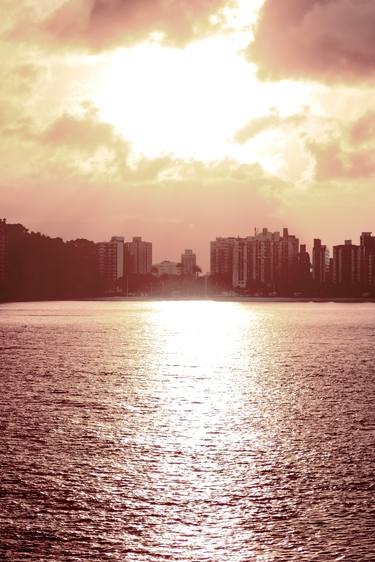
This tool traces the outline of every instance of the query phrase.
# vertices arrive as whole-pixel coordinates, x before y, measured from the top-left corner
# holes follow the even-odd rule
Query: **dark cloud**
[[[15,39],[42,37],[51,39],[64,46],[82,46],[97,51],[117,46],[133,44],[143,40],[157,32],[163,34],[163,42],[178,46],[213,32],[220,24],[223,16],[222,7],[232,4],[232,0],[67,0],[41,21],[29,23],[20,20],[8,37]]]
[[[289,78],[310,79],[334,82],[350,82],[356,80],[368,80],[375,76],[375,0],[266,0],[255,34],[255,40],[248,48],[248,56],[258,64],[260,77],[268,79],[278,79]]]

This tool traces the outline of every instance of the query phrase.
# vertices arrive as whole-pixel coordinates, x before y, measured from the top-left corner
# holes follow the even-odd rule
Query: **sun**
[[[198,154],[201,158],[209,158],[223,151],[222,141],[231,135],[232,131],[243,122],[244,110],[247,105],[246,94],[253,78],[250,72],[244,72],[244,63],[229,49],[224,39],[216,38],[193,44],[183,50],[164,48],[158,45],[144,44],[129,50],[120,50],[114,54],[100,93],[95,101],[99,108],[103,119],[114,124],[124,136],[131,139],[138,151],[154,156],[164,152],[173,152],[181,157],[193,157]]]
[[[142,155],[152,158],[169,153],[180,159],[198,159],[204,161],[232,158],[248,161],[250,156],[232,142],[236,132],[248,121],[266,114],[275,107],[282,113],[292,113],[305,101],[305,94],[298,86],[291,84],[262,84],[256,78],[256,67],[245,59],[242,52],[263,0],[247,2],[241,0],[235,9],[227,10],[227,27],[214,36],[194,42],[181,49],[162,46],[155,34],[149,41],[127,49],[119,49],[113,52],[109,62],[101,76],[93,100],[99,111],[101,119],[112,124],[132,145],[135,156]],[[255,152],[251,157],[256,161],[257,157]]]

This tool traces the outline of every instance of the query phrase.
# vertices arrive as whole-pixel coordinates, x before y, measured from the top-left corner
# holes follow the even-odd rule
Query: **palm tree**
[[[193,272],[195,278],[198,278],[200,273],[202,273],[202,270],[200,266],[196,265],[195,264],[192,268],[192,272]]]

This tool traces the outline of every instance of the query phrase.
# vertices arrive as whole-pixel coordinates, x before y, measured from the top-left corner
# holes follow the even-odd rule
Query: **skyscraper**
[[[361,282],[362,288],[366,291],[370,290],[375,288],[375,236],[372,236],[372,232],[362,232],[360,239],[360,255],[361,263],[360,268]]]
[[[195,269],[197,264],[196,259],[196,254],[193,253],[192,249],[186,249],[184,253],[181,256],[182,271],[183,275],[185,275],[190,276],[195,274]]]
[[[267,289],[273,289],[275,284],[275,276],[277,268],[278,246],[280,240],[280,236],[278,232],[270,232],[267,228],[263,228],[261,232],[255,231],[254,237],[248,237],[248,261],[249,283],[249,288],[253,288],[256,290],[260,288]]]
[[[351,240],[346,240],[344,245],[337,245],[333,247],[333,283],[338,286],[344,289],[352,289],[360,287],[361,258],[361,248],[357,245],[353,245]]]
[[[211,276],[219,278],[232,284],[233,268],[233,249],[236,242],[237,238],[233,237],[217,237],[215,241],[211,241],[210,246],[210,272]]]
[[[329,259],[329,251],[325,244],[323,246],[320,239],[314,239],[312,254],[312,277],[314,282],[316,286],[322,286],[328,281],[330,260]]]
[[[295,286],[298,273],[299,240],[295,235],[290,235],[287,228],[284,228],[282,236],[278,242],[276,248],[277,253],[276,260],[277,265],[275,279],[276,286],[283,290],[287,290]]]
[[[289,235],[288,230],[284,229],[282,238],[278,232],[270,232],[266,227],[260,232],[255,231],[255,235],[244,238],[233,239],[232,256],[232,284],[233,288],[247,289],[251,292],[263,291],[286,290],[294,287],[298,279],[299,251],[299,240],[293,235]]]
[[[261,232],[255,231],[254,236],[250,236],[242,239],[238,238],[234,244],[233,259],[233,288],[246,288],[250,291],[265,290],[273,290],[275,279],[276,259],[278,255],[278,251],[277,245],[280,239],[279,233],[271,233],[267,228],[263,228]]]
[[[143,275],[151,273],[152,267],[152,243],[150,242],[142,241],[141,237],[138,236],[133,238],[132,242],[125,243],[125,273],[132,275]]]
[[[232,250],[232,284],[233,288],[247,289],[248,285],[248,239],[244,238],[237,238],[234,242]]]
[[[117,236],[113,236],[109,242],[101,242],[97,244],[97,262],[99,275],[103,282],[106,290],[115,290],[120,292],[121,288],[120,281],[123,277],[124,273],[124,237]]]
[[[7,271],[7,236],[6,219],[0,219],[0,283],[6,281]]]
[[[298,281],[297,285],[299,290],[306,290],[310,289],[311,283],[311,263],[309,254],[306,249],[306,245],[301,243],[300,248],[299,256],[298,273]]]

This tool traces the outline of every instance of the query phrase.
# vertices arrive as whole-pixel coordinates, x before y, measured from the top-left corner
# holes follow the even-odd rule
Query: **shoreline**
[[[281,297],[275,296],[271,297],[253,296],[242,296],[238,295],[232,296],[210,296],[172,296],[168,297],[164,296],[113,296],[101,297],[61,299],[22,300],[14,301],[0,301],[0,305],[12,304],[66,302],[164,302],[195,301],[230,302],[269,303],[326,303],[349,304],[360,304],[371,303],[375,304],[375,298],[357,297]]]
[[[361,303],[375,303],[375,298],[349,297],[278,297],[244,296],[208,296],[202,297],[186,296],[184,297],[98,297],[91,299],[73,299],[80,301],[112,301],[116,302],[157,301],[203,301],[226,302],[257,302],[266,303],[270,302],[277,303],[291,303],[295,302],[306,303]]]

